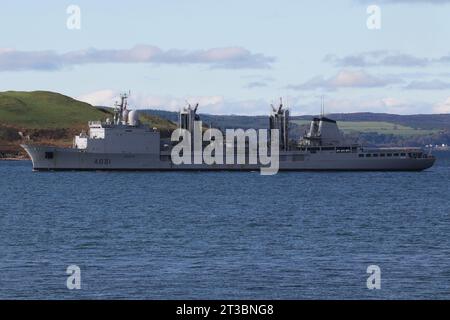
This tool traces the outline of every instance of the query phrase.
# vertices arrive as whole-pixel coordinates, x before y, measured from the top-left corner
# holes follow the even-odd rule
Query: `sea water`
[[[263,176],[255,172],[32,172],[30,161],[0,161],[0,299],[244,299],[450,299],[450,153],[436,153],[438,159],[434,167],[422,172],[281,172],[273,176]],[[80,267],[80,289],[68,290],[66,270],[71,264]],[[374,264],[380,268],[380,289],[367,289],[367,267]]]

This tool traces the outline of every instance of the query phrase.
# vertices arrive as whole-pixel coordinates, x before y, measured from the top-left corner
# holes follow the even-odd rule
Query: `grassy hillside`
[[[338,124],[340,129],[346,133],[368,133],[389,134],[405,136],[418,135],[426,135],[436,133],[440,131],[437,129],[420,129],[407,126],[396,123],[387,122],[383,121],[339,121]],[[291,122],[301,125],[307,125],[311,122],[308,120],[294,120]]]
[[[101,120],[110,115],[107,111],[93,107],[91,105],[57,93],[42,91],[26,92],[12,91],[0,92],[0,125],[4,125],[24,129],[53,129],[74,128],[84,126],[90,120]]]
[[[177,128],[177,125],[173,122],[164,118],[146,113],[140,113],[140,120],[143,124],[147,125],[152,128],[157,128],[161,133],[161,137],[170,137],[171,132]]]
[[[386,122],[403,125],[417,129],[442,129],[446,130],[450,129],[450,113],[444,114],[425,114],[405,115],[401,115],[382,113],[358,112],[356,113],[336,113],[328,115],[327,116],[339,122],[342,121],[367,122]],[[306,116],[294,117],[296,119],[307,120],[312,118],[312,115],[304,115]]]

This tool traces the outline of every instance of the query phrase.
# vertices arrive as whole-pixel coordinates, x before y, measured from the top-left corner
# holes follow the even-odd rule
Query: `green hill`
[[[403,136],[426,135],[440,132],[439,129],[421,129],[403,125],[396,123],[387,122],[383,121],[338,121],[339,127],[344,133],[367,133],[390,134]],[[310,122],[309,120],[293,120],[292,122],[299,125],[304,126],[308,126]]]
[[[85,126],[89,120],[102,120],[111,115],[107,110],[96,108],[87,103],[82,102],[58,93],[42,91],[25,92],[15,91],[0,92],[0,125],[25,129],[52,129],[75,128]]]
[[[149,126],[151,128],[156,128],[160,131],[161,135],[161,137],[170,137],[171,132],[177,128],[177,125],[173,122],[158,116],[157,116],[142,112],[139,118],[141,122],[142,123]]]

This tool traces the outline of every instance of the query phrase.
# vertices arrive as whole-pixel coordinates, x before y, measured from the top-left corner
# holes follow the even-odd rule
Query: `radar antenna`
[[[179,113],[179,128],[188,130],[188,131],[192,132],[194,127],[194,121],[199,121],[200,117],[197,113],[198,108],[200,103],[196,103],[194,107],[192,106],[188,100],[186,100],[186,102],[187,106],[181,109]]]
[[[270,105],[274,113],[275,112],[277,111],[272,102]]]
[[[283,107],[282,97],[280,97],[280,104],[278,109],[278,113],[280,113]]]
[[[321,117],[324,117],[325,113],[324,98],[323,94],[321,97]]]

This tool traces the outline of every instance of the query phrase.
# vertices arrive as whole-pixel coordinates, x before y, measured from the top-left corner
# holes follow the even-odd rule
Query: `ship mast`
[[[279,130],[279,142],[280,150],[288,151],[289,149],[289,109],[285,108],[283,102],[282,98],[280,98],[280,102],[278,107],[275,107],[272,103],[271,105],[272,109],[272,113],[269,118],[269,129],[275,129]]]
[[[194,123],[195,121],[199,121],[200,119],[199,114],[198,116],[197,111],[199,104],[198,102],[193,108],[192,106],[188,101],[187,103],[187,107],[183,108],[179,113],[179,127],[180,129],[184,129],[190,132],[191,133],[193,133],[194,127]]]
[[[116,111],[115,120],[115,124],[122,124],[124,120],[126,121],[125,113],[128,111],[127,108],[127,99],[129,95],[126,93],[124,93],[120,95],[121,100],[120,104],[116,101],[115,105]]]

